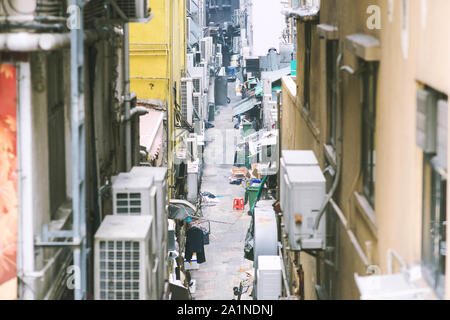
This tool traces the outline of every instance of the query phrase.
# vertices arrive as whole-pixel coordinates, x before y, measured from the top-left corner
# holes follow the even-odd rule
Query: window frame
[[[362,118],[361,123],[361,135],[362,139],[361,144],[361,159],[362,181],[362,192],[373,209],[375,206],[375,186],[376,146],[376,103],[377,81],[378,62],[374,61],[370,62],[360,59],[360,68],[362,68],[361,81],[361,114]]]
[[[312,25],[309,21],[304,24],[304,36],[305,41],[304,46],[305,50],[304,71],[303,97],[304,109],[309,112],[310,110],[310,100],[311,96],[310,87],[311,62],[312,40]]]
[[[327,143],[336,149],[337,137],[337,73],[336,73],[339,44],[339,40],[326,40],[326,83],[327,97],[328,131]]]
[[[437,153],[431,153],[423,151],[422,186],[422,215],[421,264],[424,278],[433,289],[439,298],[444,299],[445,293],[446,263],[446,235],[447,213],[447,173],[445,169],[440,168]],[[436,97],[433,107],[437,108],[438,101],[441,99],[448,100],[446,96],[428,87],[424,88]],[[435,134],[438,135],[438,127],[437,125]],[[433,116],[438,117],[437,111]]]

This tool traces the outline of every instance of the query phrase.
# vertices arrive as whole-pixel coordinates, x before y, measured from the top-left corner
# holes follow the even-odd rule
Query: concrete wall
[[[341,86],[343,109],[343,124],[343,156],[342,177],[334,198],[348,221],[350,227],[370,264],[377,265],[386,273],[386,253],[388,248],[396,249],[408,264],[421,262],[422,182],[422,152],[416,145],[416,92],[419,81],[448,95],[450,90],[449,67],[449,23],[447,17],[450,5],[446,0],[430,1],[409,1],[409,11],[403,16],[402,1],[393,1],[392,22],[390,18],[389,1],[321,0],[320,23],[338,27],[339,51],[343,53],[342,64],[358,70],[357,57],[343,46],[345,37],[360,32],[381,40],[381,57],[378,72],[376,114],[376,165],[375,204],[373,209],[361,196],[362,192],[361,155],[361,143],[362,116],[360,102],[360,76],[341,71]],[[316,25],[312,25],[311,96],[311,107],[309,112],[303,109],[305,43],[304,45],[304,23],[297,22],[298,49],[296,90],[289,89],[291,80],[283,79],[282,149],[313,149],[323,169],[329,165],[335,165],[332,153],[327,151],[329,124],[326,85],[326,39],[319,39]],[[359,294],[352,274],[366,275],[366,266],[341,223],[338,250],[338,258],[335,299],[359,299]],[[300,257],[305,273],[305,297],[314,298],[314,285],[322,282],[316,273],[318,269],[310,257]],[[374,4],[380,6],[381,30],[367,28],[367,8]],[[402,25],[408,25],[408,29],[402,32]],[[447,290],[450,281],[447,276]],[[334,179],[328,176],[329,183]]]

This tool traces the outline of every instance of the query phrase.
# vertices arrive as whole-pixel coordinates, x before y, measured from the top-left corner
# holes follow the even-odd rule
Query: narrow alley
[[[448,169],[450,165],[448,96],[450,92],[450,35],[450,0],[417,1],[403,0],[0,0],[0,300],[187,300],[178,316],[198,316],[193,308],[203,300],[244,301],[260,313],[258,300],[450,300],[450,257],[448,246]]]
[[[207,206],[203,208],[204,217],[211,220],[211,227],[210,244],[205,246],[207,263],[202,264],[200,270],[192,271],[192,276],[197,282],[196,293],[192,296],[198,300],[230,300],[234,297],[233,292],[233,287],[239,287],[241,281],[249,280],[247,273],[253,274],[253,267],[251,261],[244,259],[244,241],[251,219],[246,210],[242,211],[233,210],[233,198],[244,198],[245,190],[242,186],[228,184],[233,164],[235,147],[234,139],[220,139],[227,136],[226,130],[235,130],[232,120],[232,106],[240,100],[235,94],[235,84],[228,84],[228,90],[231,104],[224,106],[218,106],[213,129],[207,130],[206,135],[206,140],[212,139],[206,146],[205,155],[205,164],[201,189],[216,195],[218,203],[213,206]],[[223,155],[223,163],[217,163],[218,157],[210,161],[207,157],[218,153]],[[241,299],[245,299],[247,295],[243,295]]]

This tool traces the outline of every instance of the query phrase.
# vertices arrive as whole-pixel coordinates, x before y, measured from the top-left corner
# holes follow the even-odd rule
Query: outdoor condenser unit
[[[197,137],[197,135],[196,134],[192,134],[186,140],[187,152],[188,160],[192,162],[196,161],[198,157]]]
[[[157,294],[158,298],[162,297],[164,289],[164,283],[167,278],[168,280],[168,265],[167,254],[168,250],[167,246],[168,232],[168,204],[167,175],[167,168],[163,167],[133,167],[130,173],[137,176],[148,177],[153,180],[153,184],[156,189],[156,224],[155,222],[156,230],[156,236],[157,242],[156,249],[158,260],[157,273],[156,277],[158,282],[157,289]]]
[[[309,150],[282,150],[282,156],[280,160],[280,207],[286,217],[285,204],[287,200],[285,197],[286,191],[286,187],[284,177],[283,179],[287,167],[304,166],[318,166],[319,164],[317,159],[313,151]]]
[[[257,300],[278,300],[282,293],[282,270],[280,257],[276,255],[263,255],[258,257],[257,281],[256,292]]]
[[[284,176],[286,187],[286,202],[285,211],[289,213],[285,219],[287,226],[290,246],[292,250],[319,249],[325,249],[326,232],[326,218],[324,214],[316,231],[314,226],[325,197],[326,191],[326,180],[319,166],[301,166],[299,167],[287,167]]]
[[[196,115],[198,115],[198,118],[202,119],[202,94],[198,92],[194,92],[196,93],[193,93],[193,105]]]
[[[181,112],[184,119],[191,125],[192,125],[193,119],[193,87],[192,79],[190,78],[182,78],[181,81]]]
[[[198,192],[198,185],[199,165],[199,161],[197,158],[196,161],[192,161],[188,162],[188,166],[187,171],[188,171],[187,178],[187,189],[188,187],[187,196],[187,200],[190,202],[195,203],[197,202]]]
[[[153,217],[149,216],[129,216],[107,215],[95,235],[95,259],[94,263],[95,283],[95,289],[94,298],[97,300],[148,300],[156,298],[153,288],[151,250],[151,245]]]
[[[255,268],[258,268],[258,257],[262,255],[278,255],[278,233],[276,215],[273,206],[273,200],[264,200],[257,203],[254,210],[254,262]]]
[[[157,202],[156,197],[157,189],[154,185],[154,178],[151,176],[147,176],[135,171],[136,172],[122,173],[113,179],[112,187],[113,199],[113,214],[120,216],[150,216],[153,218],[151,238],[152,243],[157,245],[152,245],[152,260],[158,260],[154,267],[155,277],[159,267],[159,258],[161,249],[162,249],[157,237],[157,229],[160,222],[158,221]]]

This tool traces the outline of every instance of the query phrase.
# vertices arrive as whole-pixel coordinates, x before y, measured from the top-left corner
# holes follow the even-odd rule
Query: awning
[[[149,154],[150,160],[156,159],[159,153],[162,143],[164,139],[164,128],[163,124],[164,116],[164,112],[155,110],[149,110],[148,114],[140,117],[140,145],[145,147]]]
[[[273,71],[266,71],[261,73],[261,79],[264,80],[270,80],[272,83],[277,81],[281,79],[283,76],[290,75],[291,71],[291,67],[286,67],[288,68],[285,68]]]
[[[246,112],[252,109],[256,106],[257,102],[258,101],[254,98],[247,98],[235,106],[233,108],[233,116],[235,116]]]

